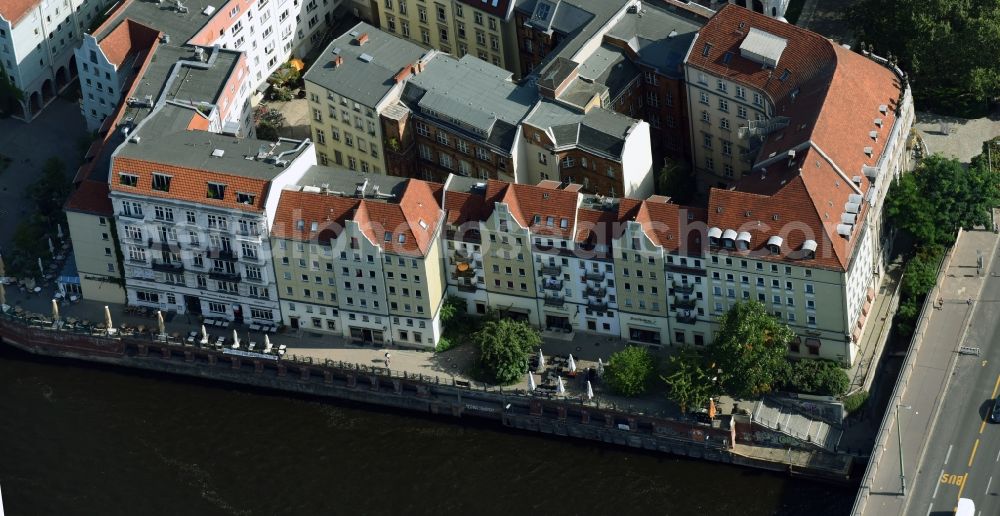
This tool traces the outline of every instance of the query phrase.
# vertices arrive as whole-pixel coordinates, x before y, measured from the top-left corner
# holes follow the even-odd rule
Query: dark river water
[[[637,514],[750,516],[755,515],[843,515],[848,513],[855,493],[852,487],[805,481],[759,471],[578,442],[510,432],[483,424],[459,425],[451,421],[190,380],[32,357],[0,345],[0,482],[7,516],[33,515],[396,514],[598,515]]]

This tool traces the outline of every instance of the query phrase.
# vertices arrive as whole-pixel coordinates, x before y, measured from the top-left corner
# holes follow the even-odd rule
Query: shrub
[[[850,380],[845,370],[834,362],[827,360],[800,360],[791,364],[787,381],[786,388],[795,392],[818,395],[836,396],[844,393],[850,385]]]
[[[870,394],[866,391],[859,391],[844,398],[843,401],[844,409],[848,414],[852,414],[866,406]]]
[[[630,397],[639,395],[645,392],[655,371],[654,360],[648,349],[640,346],[629,346],[624,349],[611,355],[605,375],[605,381],[610,388],[619,394]]]

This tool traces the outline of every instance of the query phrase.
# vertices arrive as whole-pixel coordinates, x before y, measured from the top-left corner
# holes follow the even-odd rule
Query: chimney
[[[332,62],[335,68],[341,66],[343,63],[343,57],[339,55],[337,55]]]
[[[358,46],[362,46],[368,41],[369,37],[367,32],[360,34],[356,39],[356,40]]]

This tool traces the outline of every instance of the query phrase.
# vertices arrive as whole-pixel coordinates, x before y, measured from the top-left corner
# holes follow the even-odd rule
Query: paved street
[[[988,398],[992,397],[1000,371],[1000,347],[991,344],[1000,333],[1000,261],[990,259],[997,254],[997,234],[985,231],[974,231],[963,234],[943,283],[937,309],[933,309],[915,360],[912,375],[900,400],[899,423],[903,435],[898,435],[895,426],[888,436],[871,487],[871,496],[864,513],[873,515],[930,514],[936,511],[952,511],[961,492],[983,506],[982,514],[1000,514],[1000,500],[987,494],[987,486],[1000,480],[1000,471],[994,472],[1000,452],[1000,429],[982,423]],[[901,437],[907,497],[903,497],[898,442]],[[989,266],[984,276],[979,274],[976,264],[980,250]],[[980,348],[982,355],[958,354],[959,346]]]

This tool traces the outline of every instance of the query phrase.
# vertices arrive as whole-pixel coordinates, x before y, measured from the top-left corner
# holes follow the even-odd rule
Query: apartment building
[[[212,0],[166,0],[155,2],[125,0],[119,4],[101,25],[83,37],[83,44],[76,51],[75,62],[81,76],[82,112],[91,130],[96,130],[124,98],[123,90],[138,72],[150,32],[159,32],[160,46],[171,46],[186,54],[196,48],[202,48],[208,57],[212,47],[243,53],[247,69],[234,79],[243,96],[249,97],[282,64],[292,56],[303,56],[321,41],[329,24],[333,22],[333,12],[341,4],[341,0],[308,0],[303,2],[283,0],[228,0],[222,3]],[[252,131],[252,120],[247,118],[230,120],[230,132],[248,133]]]
[[[467,313],[485,315],[491,303],[487,295],[484,265],[484,250],[481,223],[489,216],[492,207],[486,203],[486,192],[488,183],[479,179],[451,174],[445,183],[442,195],[442,206],[446,214],[445,226],[442,235],[443,243],[442,247],[445,263],[445,278],[448,294],[465,301]]]
[[[359,23],[346,33],[332,41],[304,77],[309,101],[311,128],[320,164],[341,166],[364,173],[383,174],[387,169],[384,142],[389,140],[383,133],[380,118],[383,113],[397,104],[407,77],[423,68],[436,53],[385,33],[365,23]]]
[[[581,184],[583,192],[600,194],[613,197],[624,196],[642,198],[652,195],[654,190],[649,132],[649,125],[643,121],[627,117],[606,109],[594,108],[584,114],[547,100],[536,104],[522,123],[522,136],[525,155],[525,183],[534,184],[546,180]]]
[[[245,88],[237,88],[235,82],[240,75],[246,76],[245,54],[213,48],[199,52],[194,48],[171,46],[154,37],[151,42],[141,39],[143,45],[133,49],[121,49],[120,55],[137,54],[132,67],[137,68],[123,88],[122,96],[129,101],[115,103],[113,112],[105,117],[98,131],[98,138],[91,146],[73,181],[74,187],[65,206],[83,297],[108,302],[124,302],[123,268],[113,209],[109,197],[109,171],[113,154],[154,111],[157,106],[182,106],[188,108],[188,129],[222,133],[228,120],[249,117],[249,91]],[[89,63],[82,80],[104,80],[102,69]]]
[[[309,140],[269,142],[235,138],[190,128],[191,121],[199,118],[198,109],[176,103],[159,104],[112,156],[109,176],[110,194],[123,259],[127,303],[178,313],[226,319],[238,322],[279,322],[280,314],[268,230],[275,215],[282,187],[297,182],[316,161]]]
[[[511,73],[470,55],[457,59],[447,55],[437,55],[426,63],[420,72],[407,80],[400,101],[383,112],[382,121],[386,135],[393,139],[388,142],[387,165],[391,174],[428,180],[443,183],[452,172],[460,175],[511,182],[523,181],[525,156],[520,124],[539,97],[534,88],[514,84]]]
[[[799,352],[852,364],[881,274],[890,239],[882,220],[882,201],[891,181],[907,168],[905,140],[913,121],[912,98],[902,72],[877,56],[857,54],[818,35],[742,8],[726,5],[709,21],[694,41],[686,63],[693,161],[703,184],[709,186],[708,235],[715,258],[722,261],[717,285],[713,285],[712,307],[717,313],[728,308],[731,298],[765,298],[772,311],[800,334],[807,349]],[[741,289],[742,279],[755,288]],[[759,281],[765,287],[755,292]]]
[[[459,58],[470,55],[512,72],[518,77],[516,30],[512,24],[515,0],[462,0],[448,1],[402,0],[380,0],[372,3],[377,13],[381,30],[408,40],[425,48],[436,49]]]
[[[103,10],[112,4],[112,0],[6,0],[0,3],[0,65],[14,86],[23,92],[23,101],[10,100],[10,105],[0,108],[18,118],[29,121],[77,75],[74,50],[86,31],[101,17]]]
[[[293,329],[303,328],[312,332],[333,334],[368,344],[434,349],[441,336],[440,310],[445,294],[441,248],[444,214],[435,198],[440,186],[413,179],[371,175],[319,166],[313,168],[298,183],[283,190],[272,230],[272,242],[284,323]]]

